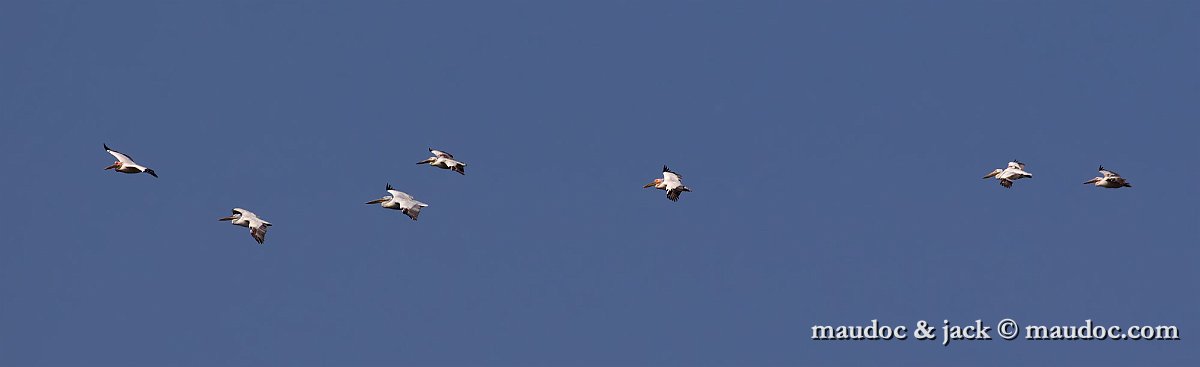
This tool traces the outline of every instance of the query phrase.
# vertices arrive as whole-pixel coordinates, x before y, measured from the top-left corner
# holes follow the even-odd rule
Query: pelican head
[[[1090,180],[1083,183],[1084,184],[1093,184],[1098,182],[1104,178],[1101,177],[1094,177],[1094,178]]]
[[[655,179],[651,182],[642,187],[644,188],[648,188],[657,186],[662,183],[663,179],[659,178],[661,179]]]
[[[105,170],[113,169],[116,168],[120,168],[121,164],[121,162],[119,161],[115,161],[113,164],[105,168]]]
[[[387,196],[367,202],[364,204],[376,204],[385,202],[393,198],[389,197],[391,196]]]
[[[1003,169],[995,169],[990,173],[983,177],[983,179],[985,179],[993,177],[1002,172],[1003,172]]]
[[[220,221],[231,221],[240,218],[240,214],[234,214],[229,216],[217,219]]]
[[[436,159],[436,157],[431,157],[419,162],[415,163],[418,165],[427,164],[434,162]]]

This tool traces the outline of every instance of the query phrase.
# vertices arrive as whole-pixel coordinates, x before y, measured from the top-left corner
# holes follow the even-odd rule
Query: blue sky
[[[735,366],[912,364],[943,365],[1195,365],[1197,319],[1198,198],[1196,101],[1200,98],[1200,5],[1193,2],[1034,1],[613,1],[81,2],[0,3],[0,141],[6,149],[0,256],[0,362],[18,366],[410,365]],[[1004,317],[1026,324],[1178,325],[1183,341],[967,342],[820,342],[809,340],[811,325],[891,324],[996,322]],[[364,202],[382,196],[386,182],[429,204],[418,222]],[[234,207],[248,208],[275,224],[262,247],[244,229],[216,221]],[[666,163],[694,190],[675,204],[642,185],[657,176]],[[1015,157],[1036,176],[1007,190],[981,176]],[[162,177],[113,174],[102,142],[132,155]],[[466,176],[418,165],[429,146],[448,150],[469,164]],[[1082,185],[1101,163],[1127,176],[1135,188],[1109,191]]]

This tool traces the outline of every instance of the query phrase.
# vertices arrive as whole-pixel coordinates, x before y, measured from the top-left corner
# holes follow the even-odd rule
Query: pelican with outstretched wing
[[[428,148],[429,152],[434,155],[418,163],[418,165],[427,164],[439,168],[451,170],[465,176],[465,168],[466,164],[460,161],[455,160],[453,155],[443,151],[431,148]]]
[[[265,240],[265,235],[268,227],[272,226],[272,224],[260,218],[252,212],[241,208],[232,208],[232,215],[218,219],[220,221],[231,221],[231,224],[249,228],[251,235],[258,244],[263,244]]]
[[[643,186],[643,188],[654,188],[666,191],[667,198],[672,201],[678,201],[679,197],[682,192],[690,192],[691,190],[682,184],[680,175],[672,171],[665,165],[663,167],[663,178],[655,179],[651,182]]]
[[[134,162],[130,156],[112,149],[103,144],[104,149],[110,154],[114,156],[117,160],[111,165],[105,168],[105,170],[112,169],[118,172],[130,174],[144,172],[156,178],[158,177],[153,170]]]
[[[394,189],[389,182],[386,186],[386,191],[391,195],[367,202],[366,204],[379,204],[384,208],[402,211],[406,215],[415,221],[418,219],[421,209],[429,205],[422,202],[415,200],[411,195]]]
[[[1133,187],[1126,180],[1117,173],[1113,171],[1105,169],[1102,165],[1098,169],[1102,176],[1100,177],[1096,177],[1084,183],[1085,184],[1093,184],[1098,187],[1109,188]]]
[[[1006,168],[1002,169],[996,169],[982,178],[985,179],[992,178],[994,177],[999,180],[1001,185],[1006,188],[1011,188],[1015,180],[1023,178],[1032,178],[1033,175],[1025,171],[1024,172],[1025,164],[1014,159],[1013,161],[1009,162]]]

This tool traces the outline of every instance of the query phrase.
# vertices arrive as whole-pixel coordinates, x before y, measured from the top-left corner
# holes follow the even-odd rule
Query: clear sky
[[[1200,298],[1197,293],[1200,102],[1200,3],[1187,1],[452,1],[12,1],[0,3],[0,162],[8,168],[0,181],[0,364],[12,366],[487,365],[531,366],[1035,365],[1197,366]],[[994,324],[1004,317],[1026,324],[1177,325],[1182,341],[925,341],[811,341],[810,326],[881,323],[912,327],[918,321]],[[383,196],[386,182],[429,204],[418,221],[364,202]],[[260,247],[243,228],[216,221],[234,207],[248,208],[275,224]],[[694,190],[675,204],[643,185],[659,175],[666,163]],[[429,147],[443,148],[469,164],[466,176],[415,164]],[[1007,189],[980,176],[1014,158],[1036,176]],[[162,178],[101,170],[113,161],[101,143],[130,154]],[[1102,163],[1130,179],[1133,189],[1108,190],[1082,185]]]

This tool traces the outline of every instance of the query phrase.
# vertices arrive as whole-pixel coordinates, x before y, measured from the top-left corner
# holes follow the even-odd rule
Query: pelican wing
[[[399,202],[403,200],[413,200],[412,196],[403,192],[394,189],[389,182],[386,186],[386,191],[392,196],[393,200]]]
[[[1105,169],[1104,167],[1100,166],[1098,170],[1105,178],[1112,177],[1118,177],[1119,179],[1120,175],[1119,174],[1110,170]]]
[[[691,190],[684,186],[680,186],[673,189],[666,190],[666,195],[669,200],[674,201],[678,201],[679,198],[682,192],[690,192]]]
[[[1010,169],[1022,170],[1025,168],[1025,164],[1016,160],[1012,160],[1014,161],[1009,162],[1007,167]]]
[[[676,184],[681,185],[681,176],[676,173],[672,171],[666,166],[664,164],[663,169],[663,182],[668,184],[668,188],[671,182]]]
[[[422,204],[415,204],[401,210],[403,213],[415,221],[417,220],[421,209],[426,205]]]
[[[410,195],[400,192],[399,194],[404,195],[401,197],[394,197],[392,200],[404,208],[424,207],[428,205],[414,199]]]
[[[232,209],[233,214],[238,214],[242,218],[254,221],[254,220],[258,220],[256,214],[247,210],[240,208],[236,208]]]
[[[433,154],[434,156],[446,158],[454,158],[454,156],[450,153],[431,148],[428,148],[429,152]]]
[[[1006,179],[1016,179],[1024,177],[1032,177],[1032,174],[1029,173],[1020,169],[1010,168],[1005,170],[1001,173],[999,177]]]
[[[250,228],[250,233],[253,238],[260,244],[264,244],[267,228],[271,224],[261,221],[253,220],[248,227]]]
[[[413,201],[413,197],[406,193],[396,190],[388,190],[389,194],[392,196],[392,200],[398,202]]]
[[[445,160],[447,165],[449,169],[462,175],[465,175],[465,168],[466,164],[462,162],[447,158]]]
[[[428,205],[411,198],[411,196],[404,198],[394,198],[393,200],[400,205],[401,209],[400,210],[414,221],[418,219],[421,209],[428,206]],[[406,194],[399,192],[397,193],[407,196]]]
[[[105,144],[103,144],[104,149],[110,154],[114,156],[117,160],[126,165],[136,165],[130,156],[117,151],[110,148]]]
[[[669,200],[674,201],[678,201],[680,195],[682,191],[678,190],[667,190],[666,195]]]

